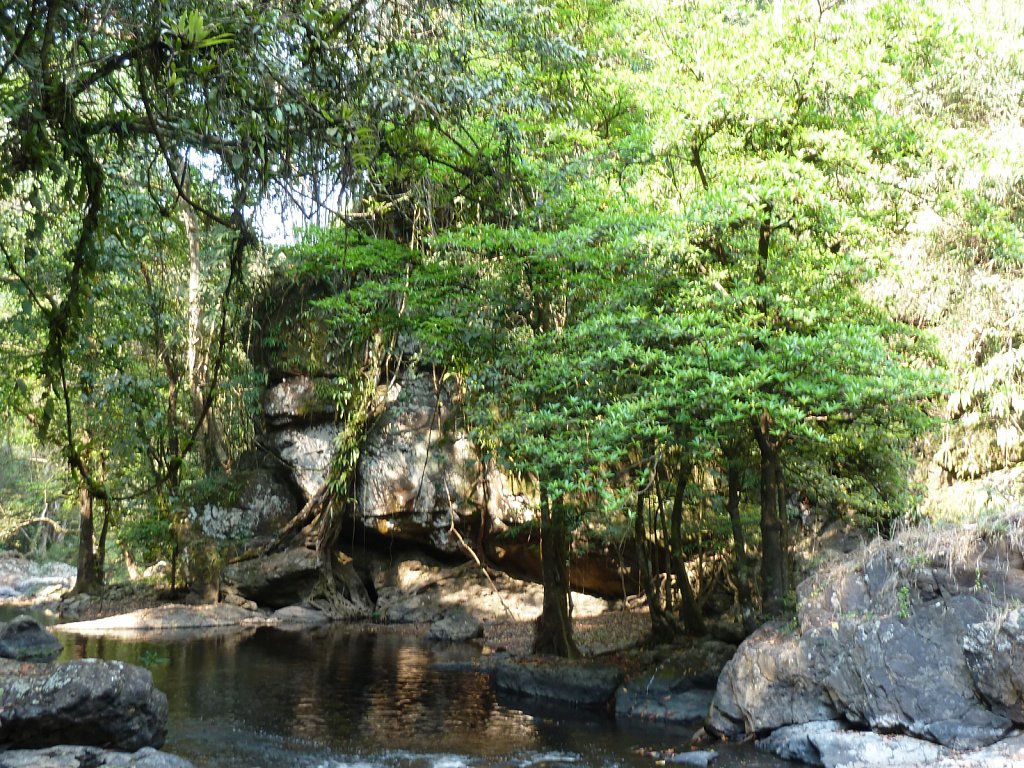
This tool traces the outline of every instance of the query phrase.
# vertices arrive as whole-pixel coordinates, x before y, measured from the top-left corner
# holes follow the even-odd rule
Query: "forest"
[[[1024,8],[1009,0],[526,0],[237,2],[10,0],[0,12],[0,535],[9,546],[75,562],[82,593],[163,558],[171,562],[171,587],[189,587],[189,571],[178,565],[199,500],[224,495],[255,445],[268,364],[308,370],[330,355],[329,397],[341,423],[328,482],[306,510],[312,545],[327,556],[352,509],[362,441],[386,405],[388,382],[406,368],[428,369],[454,393],[480,463],[522,481],[535,503],[545,597],[534,649],[575,657],[567,565],[591,535],[632,543],[655,638],[705,632],[701,598],[712,570],[731,584],[746,628],[792,609],[796,550],[806,510],[883,534],[936,520],[982,524],[1017,502],[985,485],[985,478],[1012,478],[1024,455]],[[281,313],[282,297],[297,295],[302,307]]]

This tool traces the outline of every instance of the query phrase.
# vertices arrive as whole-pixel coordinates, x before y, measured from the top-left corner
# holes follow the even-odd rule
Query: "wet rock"
[[[641,672],[630,677],[616,693],[616,712],[618,716],[660,720],[671,722],[690,722],[703,719],[708,715],[716,681],[725,665],[735,652],[736,646],[711,639],[690,641],[689,647],[670,650]]]
[[[495,665],[494,682],[499,690],[516,695],[558,701],[585,707],[604,707],[610,703],[623,677],[620,668],[584,662],[575,662],[558,659],[535,659],[527,661],[512,659],[503,659]]]
[[[118,662],[91,660],[72,660],[64,664],[26,665],[11,661],[0,661],[0,687],[3,691],[3,716],[0,720],[0,745],[9,748],[28,748],[53,746],[61,743],[103,747],[134,751],[147,746],[160,747],[165,740],[168,709],[166,696],[154,687],[151,674],[145,669]]]
[[[62,645],[56,637],[45,629],[33,617],[22,615],[9,622],[0,624],[0,657],[21,661],[34,662],[51,662],[62,652]]]
[[[701,751],[697,751],[678,753],[666,758],[665,762],[677,765],[696,766],[700,768],[705,768],[718,759],[718,752],[707,750]]]
[[[920,766],[933,764],[939,759],[950,755],[949,751],[935,744],[908,736],[894,735],[885,736],[868,731],[851,731],[834,722],[815,722],[779,729],[766,738],[757,742],[757,746],[784,759],[800,761],[812,765],[830,768],[861,766]]]
[[[111,751],[94,747],[65,745],[37,750],[11,750],[0,753],[0,768],[108,768],[195,768],[191,762],[179,757],[147,747],[131,753]]]
[[[483,623],[463,609],[454,609],[433,623],[427,633],[428,639],[443,642],[464,642],[483,636]]]

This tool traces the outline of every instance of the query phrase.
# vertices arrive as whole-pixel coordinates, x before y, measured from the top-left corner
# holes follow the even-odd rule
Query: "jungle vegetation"
[[[191,505],[249,449],[263,374],[251,355],[264,290],[287,281],[330,285],[314,312],[344,342],[348,373],[337,394],[344,429],[321,528],[325,547],[350,495],[360,439],[380,407],[376,384],[413,355],[458,385],[466,424],[486,464],[531,480],[541,529],[545,602],[536,649],[574,656],[566,565],[578,531],[617,524],[634,543],[655,637],[703,632],[701,561],[725,563],[746,621],[784,611],[792,580],[794,498],[877,531],[934,513],[921,481],[930,466],[951,482],[1007,471],[1024,460],[1023,12],[1012,3],[891,0],[531,0],[235,2],[13,0],[0,13],[0,450],[0,534],[17,537],[57,498],[66,501],[54,525],[78,529],[78,590],[100,589],[111,558],[176,559]],[[281,245],[286,223],[308,224]]]

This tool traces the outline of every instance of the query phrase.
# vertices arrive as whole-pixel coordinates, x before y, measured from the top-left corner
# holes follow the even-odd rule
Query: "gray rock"
[[[833,721],[810,723],[782,728],[774,732],[768,737],[757,742],[759,748],[788,760],[797,760],[812,765],[832,768],[858,766],[920,766],[929,765],[950,754],[946,749],[929,742],[907,736],[893,735],[885,736],[870,732],[847,730],[837,723]]]
[[[494,678],[496,687],[500,690],[518,695],[563,702],[586,707],[604,707],[611,701],[623,677],[621,670],[616,667],[546,658],[526,661],[513,659],[503,659],[496,664]]]
[[[1018,725],[1024,724],[1024,612],[1017,608],[996,620],[983,621],[968,626],[961,642],[967,664],[977,690],[984,700],[997,712],[1009,718]]]
[[[204,535],[217,539],[243,539],[274,532],[298,512],[299,505],[290,488],[276,477],[274,472],[266,469],[256,469],[238,473],[231,479],[238,492],[237,499],[233,504],[206,504],[200,510],[190,509],[190,514]]]
[[[108,662],[89,659],[71,661],[67,663],[26,666],[12,661],[0,661],[0,687],[3,691],[3,716],[0,720],[0,745],[10,748],[50,747],[62,743],[135,751],[147,746],[161,747],[165,739],[168,708],[166,696],[154,687],[150,671],[120,662]]]
[[[313,424],[331,420],[335,414],[334,402],[318,387],[318,380],[309,376],[293,376],[284,379],[265,391],[262,402],[264,414],[271,427],[277,427],[300,424]],[[319,379],[329,385],[330,379]]]
[[[222,575],[223,589],[264,606],[280,608],[302,602],[307,597],[319,578],[320,568],[316,552],[300,547],[261,557],[234,563],[226,567]]]
[[[313,497],[325,483],[334,452],[334,443],[340,431],[340,426],[333,424],[321,424],[305,427],[294,427],[272,432],[268,436],[270,446],[283,463],[291,468],[292,477],[307,501]]]
[[[617,717],[632,717],[676,723],[690,723],[704,720],[708,715],[715,692],[707,689],[696,688],[679,692],[672,692],[659,695],[646,695],[642,688],[621,687],[616,693],[615,708]]]
[[[678,753],[667,758],[665,762],[679,765],[697,766],[700,768],[705,768],[718,758],[718,753],[710,750],[697,751]]]
[[[433,622],[427,634],[428,639],[443,642],[465,642],[483,636],[483,623],[463,609],[455,609]]]
[[[9,622],[0,624],[0,657],[21,661],[36,662],[51,662],[62,652],[62,645],[56,637],[41,626],[36,620],[29,616],[23,614]]]
[[[314,626],[321,626],[329,623],[330,619],[321,611],[312,608],[295,605],[279,609],[272,614],[269,620],[271,624],[293,625],[298,628]]]
[[[82,768],[86,766],[93,768],[196,768],[191,762],[179,757],[147,747],[131,753],[110,751],[94,747],[67,745],[61,745],[39,750],[11,750],[0,753],[0,768]]]
[[[808,664],[808,651],[798,635],[773,625],[766,625],[749,637],[723,669],[711,707],[707,725],[713,732],[729,737],[765,733],[784,726],[813,721],[836,719],[838,715],[823,684],[819,670]]]
[[[451,398],[445,390],[439,396],[429,375],[403,378],[395,387],[390,405],[371,430],[362,446],[356,487],[357,513],[364,526],[390,537],[430,544],[443,552],[458,552],[463,548],[452,530],[453,523],[464,536],[470,536],[468,524],[483,501],[479,481],[482,469],[466,436],[455,428]]]
[[[893,575],[888,559],[876,553],[863,570],[836,575],[826,584],[801,585],[800,633],[761,629],[744,643],[721,676],[708,723],[709,729],[726,735],[763,734],[780,727],[819,720],[839,719],[887,733],[904,733],[957,749],[977,749],[1002,739],[1012,727],[1011,717],[1019,716],[1019,694],[1013,671],[1019,668],[1015,622],[1011,622],[1001,634],[984,624],[992,617],[992,597],[966,585],[966,575],[943,567],[919,568],[912,582],[886,582]],[[994,643],[1005,648],[1003,653],[990,653]]]

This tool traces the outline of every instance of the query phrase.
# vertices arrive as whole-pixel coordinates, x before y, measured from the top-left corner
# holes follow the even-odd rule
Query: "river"
[[[87,657],[121,660],[149,667],[159,688],[167,693],[170,709],[167,749],[205,768],[480,768],[607,766],[652,768],[657,762],[648,753],[685,748],[693,729],[620,722],[602,714],[508,700],[496,695],[486,676],[463,667],[479,651],[471,646],[437,646],[402,633],[339,625],[299,632],[262,628],[202,638],[128,640],[115,638],[61,634],[65,659]],[[725,746],[716,765],[726,768],[745,766],[764,768],[790,765],[746,747]]]

